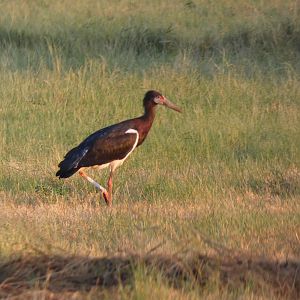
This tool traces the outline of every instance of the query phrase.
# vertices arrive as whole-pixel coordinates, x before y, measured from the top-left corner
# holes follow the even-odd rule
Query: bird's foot
[[[109,208],[112,204],[112,201],[111,196],[107,191],[105,188],[103,191],[102,189],[102,195],[108,207],[109,205]]]

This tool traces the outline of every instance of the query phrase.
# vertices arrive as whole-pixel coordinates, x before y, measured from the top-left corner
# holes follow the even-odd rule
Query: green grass
[[[234,251],[241,251],[253,256],[281,259],[292,258],[299,260],[300,196],[300,9],[298,1],[219,1],[218,5],[208,1],[84,1],[25,1],[1,1],[0,8],[7,13],[0,15],[0,253],[4,260],[34,248],[47,253],[65,252],[71,255],[102,256],[120,253],[146,253],[160,244],[156,252],[170,255],[185,248],[211,254],[213,246],[203,242],[203,235]],[[159,107],[153,127],[146,141],[116,172],[113,209],[108,210],[92,187],[77,175],[65,181],[54,178],[58,163],[66,152],[95,130],[142,113],[141,99],[148,89],[157,89],[184,109],[182,115]],[[137,269],[136,285],[129,292],[126,286],[114,292],[115,297],[141,299],[153,298],[151,291],[156,288],[157,298],[220,298],[236,298],[229,287],[221,288],[213,281],[204,288],[173,289],[156,274],[151,274]],[[250,286],[235,292],[252,300],[255,288]],[[107,172],[90,171],[91,175],[104,184],[107,179]],[[267,298],[270,287],[260,295]]]

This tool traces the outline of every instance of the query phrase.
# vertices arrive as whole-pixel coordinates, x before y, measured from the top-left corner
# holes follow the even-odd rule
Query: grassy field
[[[205,0],[183,1],[153,1],[107,0],[71,1],[15,0],[1,2],[0,31],[0,298],[18,297],[22,299],[95,299],[103,298],[130,299],[258,299],[296,298],[300,296],[300,6],[299,1],[238,1],[224,0],[216,2]],[[143,94],[150,89],[157,89],[184,110],[182,115],[160,107],[153,127],[145,143],[116,171],[113,208],[109,209],[94,188],[76,175],[65,181],[55,178],[57,165],[65,153],[92,132],[107,125],[141,114]],[[108,175],[106,170],[89,172],[104,185]]]

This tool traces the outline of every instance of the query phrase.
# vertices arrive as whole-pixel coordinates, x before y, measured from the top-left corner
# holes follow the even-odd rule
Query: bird
[[[145,93],[143,100],[144,114],[138,117],[126,120],[121,122],[101,129],[93,133],[86,138],[77,146],[66,153],[63,160],[58,165],[59,169],[56,174],[60,179],[70,177],[77,172],[82,177],[94,185],[101,193],[108,207],[112,205],[113,176],[115,171],[129,156],[132,152],[144,142],[152,126],[155,117],[157,105],[162,105],[181,113],[180,108],[169,100],[159,92],[154,90],[150,90]],[[103,169],[108,167],[110,168],[109,177],[107,183],[107,189],[86,174],[86,169],[93,168]]]

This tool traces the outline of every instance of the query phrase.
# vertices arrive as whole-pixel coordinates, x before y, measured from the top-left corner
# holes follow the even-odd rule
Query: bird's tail
[[[56,176],[58,176],[60,178],[67,178],[71,176],[78,171],[78,168],[73,168],[73,169],[65,171],[64,171],[61,169],[60,169],[56,172]]]
[[[63,161],[60,162],[58,166],[60,168],[57,172],[56,175],[60,178],[67,178],[71,176],[79,170],[80,168],[78,165],[83,156],[84,156],[88,150],[80,147],[75,147],[66,154]]]

